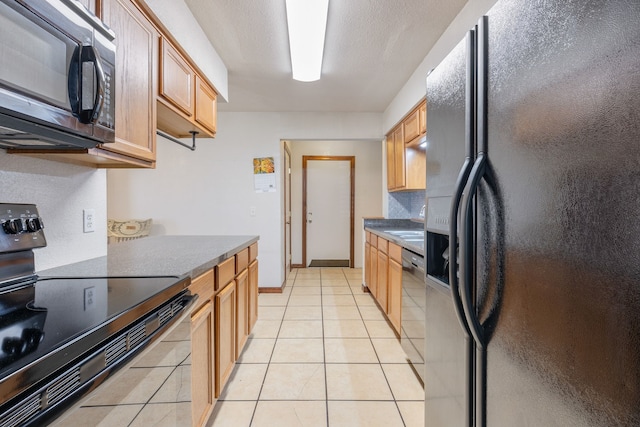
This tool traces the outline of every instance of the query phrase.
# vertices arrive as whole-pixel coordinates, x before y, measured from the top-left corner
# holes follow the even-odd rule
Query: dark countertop
[[[237,253],[257,241],[260,236],[154,236],[108,245],[108,254],[105,256],[37,272],[42,277],[104,277],[187,276],[194,278],[218,265],[223,260]]]
[[[408,241],[396,235],[387,232],[391,231],[397,232],[404,231],[424,230],[424,223],[421,221],[410,219],[368,219],[364,218],[364,229],[373,233],[404,248],[424,256],[424,239],[422,242]]]

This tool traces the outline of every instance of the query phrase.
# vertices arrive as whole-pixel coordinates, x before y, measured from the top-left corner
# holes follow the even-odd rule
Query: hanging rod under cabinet
[[[187,148],[191,150],[191,151],[195,151],[196,147],[196,135],[200,132],[194,131],[189,131],[192,137],[192,145],[190,146],[177,139],[170,135],[160,130],[156,130],[156,134],[175,143]]]

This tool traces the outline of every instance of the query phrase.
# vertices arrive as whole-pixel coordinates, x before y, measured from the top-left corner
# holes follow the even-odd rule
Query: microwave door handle
[[[105,80],[105,76],[97,50],[92,46],[83,46],[81,50],[80,59],[80,80],[80,107],[77,116],[82,123],[90,124],[96,122],[101,111],[104,102]],[[95,80],[97,84],[94,98],[89,98],[93,93],[93,76],[89,77],[87,73],[95,73]]]

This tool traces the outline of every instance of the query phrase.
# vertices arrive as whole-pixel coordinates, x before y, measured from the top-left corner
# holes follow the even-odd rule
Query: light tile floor
[[[424,390],[409,364],[393,331],[371,296],[361,290],[362,270],[344,268],[310,268],[293,270],[282,294],[259,294],[259,319],[224,391],[216,404],[210,425],[215,427],[294,426],[366,427],[424,426]]]

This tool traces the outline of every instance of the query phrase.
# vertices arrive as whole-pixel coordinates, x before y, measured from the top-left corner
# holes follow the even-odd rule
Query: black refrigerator
[[[425,368],[425,426],[640,426],[640,0],[500,0],[467,36],[427,77],[426,305]]]

